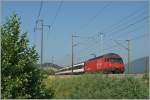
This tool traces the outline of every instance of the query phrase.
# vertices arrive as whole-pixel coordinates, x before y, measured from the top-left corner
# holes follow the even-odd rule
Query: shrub
[[[42,71],[35,66],[38,59],[38,55],[36,52],[34,47],[29,47],[27,36],[27,33],[23,33],[21,36],[20,29],[20,25],[21,23],[19,18],[17,18],[17,15],[12,15],[1,28],[1,52],[1,68],[2,76],[1,83],[2,81],[1,88],[2,98],[51,98],[53,94],[53,93],[50,88],[48,91],[42,83],[43,78],[45,78],[45,77]]]

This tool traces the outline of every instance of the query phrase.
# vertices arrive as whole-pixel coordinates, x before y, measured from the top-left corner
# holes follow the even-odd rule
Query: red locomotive
[[[86,71],[111,71],[113,73],[119,73],[117,72],[122,73],[124,72],[124,64],[122,59],[118,54],[110,53],[109,54],[103,55],[95,58],[89,59],[89,60],[85,62],[84,69]]]
[[[76,63],[73,67],[73,72],[74,74],[84,72],[100,71],[106,72],[117,73],[123,73],[124,71],[124,64],[122,59],[118,54],[112,53],[108,53],[110,54],[107,54],[94,58],[88,60],[84,62],[77,64]],[[70,67],[65,67],[61,69],[57,72],[55,73],[58,74],[68,74],[72,73],[72,66],[68,66]]]

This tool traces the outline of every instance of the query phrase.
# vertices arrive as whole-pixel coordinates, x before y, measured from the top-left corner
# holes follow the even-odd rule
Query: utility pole
[[[74,61],[73,63],[74,59],[73,60],[74,57],[74,52],[73,48],[74,44],[73,39],[73,33],[72,35],[72,75],[73,73],[73,69]]]
[[[101,51],[100,49],[100,55],[104,54],[103,53],[103,33],[99,32],[97,33],[99,33],[98,36],[100,36],[100,47]]]
[[[41,27],[41,67],[42,69],[43,61],[43,21],[42,19],[41,25],[42,29]]]
[[[36,21],[36,26],[35,30],[41,30],[41,59],[40,66],[42,69],[43,61],[43,27],[45,26],[49,28],[50,31],[50,25],[44,25],[44,21],[40,19]],[[41,22],[40,26],[39,28],[37,24],[40,22]]]
[[[148,57],[146,57],[146,65],[145,72],[147,75],[148,71],[148,66],[149,68],[148,63]]]
[[[115,40],[114,39],[115,43],[116,43],[128,51],[128,74],[131,73],[131,52],[130,41],[132,40],[126,40],[128,45],[127,47],[120,43]]]
[[[126,40],[128,44],[128,72],[130,75],[131,71],[131,62],[130,61],[131,57],[130,52],[131,52],[130,48],[131,50],[130,45],[130,40]]]
[[[75,37],[79,37],[81,36],[77,36],[72,34],[72,73],[73,75],[73,71],[74,59],[74,47],[78,45],[76,44],[74,44],[74,39]]]
[[[52,64],[54,64],[54,56],[52,56]]]

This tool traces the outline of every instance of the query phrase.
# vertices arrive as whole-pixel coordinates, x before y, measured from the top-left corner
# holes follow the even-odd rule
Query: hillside
[[[148,57],[144,57],[134,60],[133,62],[132,60],[131,67],[132,68],[130,68],[132,73],[144,73],[146,70],[146,68],[148,72],[149,70],[149,57],[147,56]],[[125,73],[129,72],[128,71],[128,66],[126,63],[125,68]]]
[[[52,63],[44,63],[42,67],[43,67],[44,71],[45,70],[53,69],[51,70],[56,71],[62,68],[62,67]]]

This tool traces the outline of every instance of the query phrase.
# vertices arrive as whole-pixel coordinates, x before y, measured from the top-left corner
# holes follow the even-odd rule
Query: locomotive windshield
[[[121,58],[108,58],[109,59],[106,61],[113,62],[115,63],[116,62],[122,63],[123,62]]]

